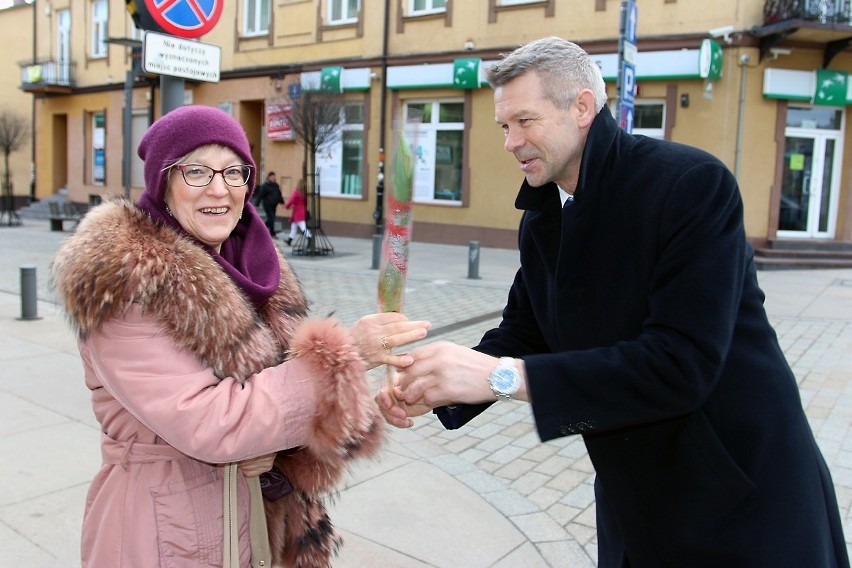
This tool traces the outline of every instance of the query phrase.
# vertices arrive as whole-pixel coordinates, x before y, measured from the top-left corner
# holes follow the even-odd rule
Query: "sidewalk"
[[[388,430],[387,444],[379,460],[360,464],[331,508],[331,517],[346,540],[335,567],[595,567],[596,545],[592,468],[581,439],[576,436],[540,444],[527,404],[501,401],[460,431],[447,432],[430,416],[420,418],[411,430]],[[23,227],[0,227],[0,412],[4,418],[0,430],[1,473],[7,488],[0,497],[0,566],[59,568],[79,566],[79,532],[88,482],[100,465],[99,430],[91,410],[76,345],[47,283],[49,259],[67,233],[50,233],[47,221],[25,219]],[[770,316],[800,383],[803,403],[835,481],[849,547],[852,542],[852,270],[759,272]],[[404,309],[411,318],[431,320],[431,338],[474,344],[485,330],[496,324],[517,265],[516,251],[482,248],[478,279],[468,279],[468,247],[413,243]],[[372,241],[330,236],[335,255],[290,258],[317,315],[330,314],[348,323],[376,309],[376,270],[371,269]],[[39,320],[21,321],[20,266],[37,267]],[[382,379],[380,369],[372,376],[377,385]]]

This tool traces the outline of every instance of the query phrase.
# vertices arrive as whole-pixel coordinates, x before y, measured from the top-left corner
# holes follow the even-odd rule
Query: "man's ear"
[[[593,122],[597,114],[595,107],[595,100],[594,93],[589,89],[582,89],[578,95],[575,102],[578,110],[578,115],[577,120],[578,126],[582,128],[587,127]]]

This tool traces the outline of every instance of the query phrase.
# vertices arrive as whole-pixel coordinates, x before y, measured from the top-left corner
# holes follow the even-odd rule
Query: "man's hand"
[[[431,408],[459,403],[474,404],[496,401],[496,397],[489,384],[489,376],[498,364],[498,358],[449,342],[435,342],[410,351],[409,355],[415,360],[412,364],[398,371],[399,385],[395,395],[409,405],[424,405]],[[528,400],[525,368],[522,360],[515,358],[515,364],[521,376],[520,388],[513,398],[520,400]]]

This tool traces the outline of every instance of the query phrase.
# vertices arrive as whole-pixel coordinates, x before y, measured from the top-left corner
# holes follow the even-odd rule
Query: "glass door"
[[[779,210],[778,236],[792,238],[833,238],[836,224],[836,212],[839,190],[839,179],[841,159],[841,147],[840,128],[842,121],[842,111],[835,109],[790,107],[788,119],[788,127],[786,131],[783,173]]]

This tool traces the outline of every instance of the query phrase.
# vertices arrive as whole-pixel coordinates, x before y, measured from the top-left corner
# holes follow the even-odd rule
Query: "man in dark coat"
[[[274,238],[277,234],[275,227],[275,219],[277,206],[284,203],[283,197],[279,185],[276,180],[276,172],[270,171],[267,175],[265,182],[260,187],[258,191],[258,200],[264,209],[265,223],[270,233]]]
[[[504,396],[530,401],[540,439],[582,434],[597,474],[595,482],[600,568],[721,567],[764,568],[829,568],[850,566],[831,477],[803,412],[797,384],[768,321],[744,229],[742,203],[735,178],[719,160],[697,149],[624,133],[606,108],[606,90],[597,65],[576,45],[554,37],[523,46],[489,69],[488,80],[494,88],[496,119],[505,133],[505,150],[513,153],[526,177],[515,203],[524,212],[519,231],[520,265],[499,327],[487,332],[475,350],[440,341],[411,351],[416,363],[399,372],[399,386],[378,396],[389,423],[410,426],[410,418],[433,407],[446,428],[458,428]],[[395,407],[393,397],[407,404]]]

